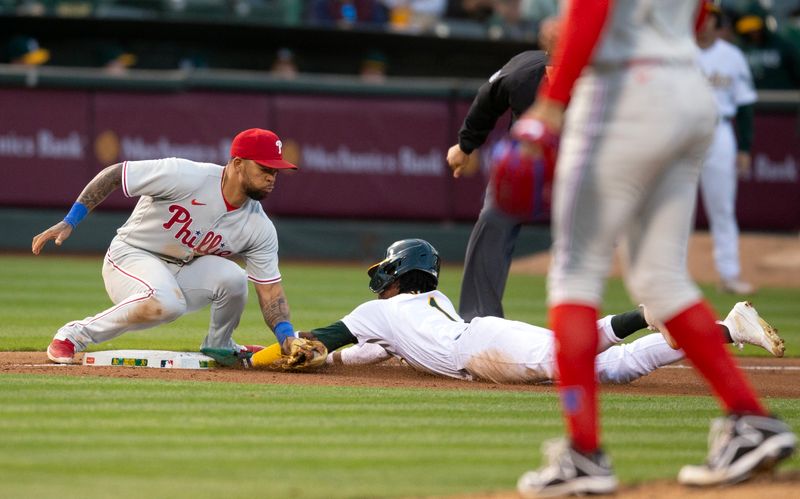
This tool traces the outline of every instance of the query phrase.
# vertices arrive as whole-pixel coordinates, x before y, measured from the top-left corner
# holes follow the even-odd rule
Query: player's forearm
[[[122,164],[118,163],[104,169],[95,176],[86,186],[80,194],[77,201],[86,207],[87,211],[91,211],[111,194],[122,185]]]
[[[258,296],[260,308],[266,325],[273,331],[280,342],[287,336],[293,335],[294,329],[290,321],[290,312],[288,303],[283,289],[280,283],[274,283],[270,284],[256,284],[255,288]],[[288,324],[291,329],[290,332],[284,324]]]
[[[392,357],[387,351],[378,344],[370,343],[360,343],[350,347],[330,353],[325,363],[332,364],[355,365],[367,365],[382,362]]]
[[[354,336],[342,321],[338,321],[328,326],[315,329],[309,332],[298,333],[300,337],[319,341],[323,343],[330,352],[343,346],[351,344],[358,343],[358,339]]]
[[[268,302],[262,304],[261,309],[265,322],[273,331],[279,323],[291,320],[287,301],[284,296],[280,296]]]

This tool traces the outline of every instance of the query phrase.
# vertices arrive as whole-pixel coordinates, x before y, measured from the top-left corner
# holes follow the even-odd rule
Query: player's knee
[[[179,289],[176,289],[174,294],[170,296],[169,292],[161,292],[157,291],[149,298],[140,302],[140,303],[133,311],[130,318],[130,322],[151,323],[157,323],[170,322],[175,320],[186,313],[187,309],[187,304]]]

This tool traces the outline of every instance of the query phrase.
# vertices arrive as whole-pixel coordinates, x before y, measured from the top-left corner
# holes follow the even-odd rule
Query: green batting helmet
[[[437,250],[427,241],[420,239],[405,239],[393,243],[387,250],[385,259],[369,268],[368,273],[370,278],[369,288],[376,293],[380,293],[404,274],[412,270],[420,270],[433,276],[438,284],[438,278],[440,267],[440,260]]]

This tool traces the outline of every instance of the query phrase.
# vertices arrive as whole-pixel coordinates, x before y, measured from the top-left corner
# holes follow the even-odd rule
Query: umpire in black
[[[546,51],[537,50],[522,52],[511,59],[480,88],[459,131],[457,144],[450,148],[447,155],[447,162],[457,178],[464,171],[473,168],[478,164],[478,148],[483,145],[500,117],[510,108],[512,115],[512,123],[533,104],[540,82],[545,77],[547,58]],[[509,216],[499,211],[493,204],[492,194],[487,187],[482,209],[470,236],[466,251],[465,262],[460,298],[459,313],[466,321],[471,321],[473,317],[488,316],[504,317],[502,299],[516,241],[523,221]]]

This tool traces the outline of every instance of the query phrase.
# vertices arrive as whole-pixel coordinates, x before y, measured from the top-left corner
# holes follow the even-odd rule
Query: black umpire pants
[[[483,207],[470,235],[466,251],[459,306],[459,313],[465,321],[470,322],[473,318],[487,316],[504,317],[502,300],[515,245],[521,226],[519,220],[502,213],[493,206],[491,195],[487,190]]]

